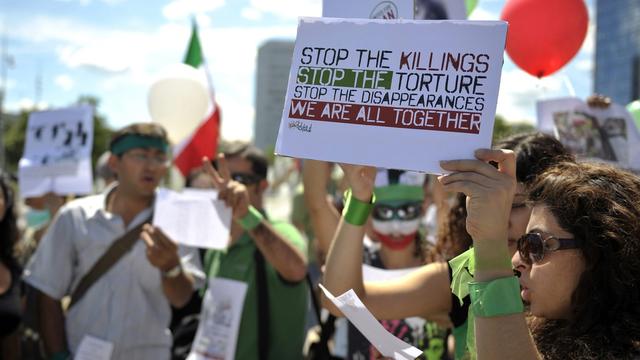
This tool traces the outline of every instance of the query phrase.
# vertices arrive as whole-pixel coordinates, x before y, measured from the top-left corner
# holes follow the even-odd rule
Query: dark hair
[[[130,135],[139,135],[153,138],[157,138],[163,140],[163,142],[168,143],[168,138],[166,130],[160,125],[156,123],[135,123],[122,128],[114,133],[110,141],[109,145],[109,149],[112,149],[114,144],[125,136]]]
[[[20,268],[15,257],[15,246],[19,239],[19,234],[15,212],[15,204],[14,193],[10,186],[10,181],[7,175],[5,175],[0,169],[0,190],[1,190],[5,200],[5,215],[0,221],[0,260],[11,270],[15,271]]]
[[[573,161],[573,157],[570,153],[560,142],[550,135],[537,132],[532,132],[510,136],[499,141],[492,147],[496,149],[505,149],[515,151],[517,167],[516,174],[517,181],[522,183],[527,187],[535,180],[537,176],[552,165],[562,161]],[[446,219],[444,226],[438,229],[438,239],[435,249],[436,258],[448,260],[467,250],[472,244],[472,239],[466,230],[466,219],[467,215],[466,204],[466,196],[462,193],[458,193]]]
[[[248,142],[239,141],[227,142],[222,147],[222,152],[226,158],[239,157],[248,161],[251,163],[253,173],[263,179],[267,179],[268,161],[263,151]]]
[[[572,295],[571,302],[571,317],[567,320],[543,320],[534,327],[534,337],[545,359],[589,358],[596,359],[624,359],[640,356],[640,177],[605,164],[563,162],[546,171],[531,188],[529,197],[532,204],[544,204],[556,219],[561,227],[583,241],[581,251],[586,266]]]

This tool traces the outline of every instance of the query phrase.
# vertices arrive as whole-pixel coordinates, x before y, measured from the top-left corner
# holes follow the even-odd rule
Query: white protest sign
[[[325,17],[348,18],[390,19],[414,19],[414,0],[352,0],[348,1],[340,0],[324,0],[322,16]]]
[[[219,278],[210,279],[203,303],[201,317],[191,352],[186,360],[206,360],[210,359],[225,360],[233,360],[235,356],[238,334],[247,287],[246,283],[234,280]]]
[[[490,148],[502,63],[507,23],[498,21],[435,21],[335,19],[302,18],[299,24],[287,94],[276,146],[276,154],[294,157],[408,170],[442,173],[438,160],[471,159],[476,148]]]
[[[228,244],[233,211],[217,198],[218,192],[214,190],[186,189],[181,193],[165,189],[159,189],[156,195],[154,210],[153,225],[162,229],[172,240],[184,245],[201,248],[218,249],[225,249]]]
[[[384,329],[384,328],[367,309],[352,289],[335,298],[322,284],[318,284],[324,294],[333,304],[337,306],[340,310],[347,318],[383,356],[398,360],[403,360],[414,359],[422,354],[422,351],[406,343]]]
[[[371,282],[393,280],[403,277],[421,268],[419,267],[400,269],[385,269],[377,268],[371,265],[363,264],[362,274],[363,276],[363,281],[367,282]]]
[[[465,0],[415,0],[415,20],[441,20],[445,19],[456,20],[463,20],[467,18],[467,16]]]
[[[19,184],[22,197],[39,196],[51,191],[60,195],[71,194],[86,194],[92,192],[91,152],[93,144],[93,110],[89,105],[50,111],[35,112],[30,115],[26,132],[24,153],[19,163]]]
[[[597,159],[615,163],[624,168],[640,170],[640,134],[631,115],[624,106],[614,103],[606,108],[589,107],[583,100],[575,98],[559,98],[550,100],[541,101],[537,103],[538,129],[544,132],[552,133],[562,142],[564,146],[579,157]]]

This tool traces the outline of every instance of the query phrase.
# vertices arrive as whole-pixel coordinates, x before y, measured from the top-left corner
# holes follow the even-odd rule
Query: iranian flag
[[[202,50],[195,21],[194,20],[193,24],[191,37],[185,58],[183,62],[197,69],[204,68],[207,77],[211,99],[212,107],[210,114],[204,119],[200,123],[192,134],[179,144],[176,147],[174,151],[174,160],[175,166],[179,169],[183,176],[187,176],[191,170],[202,165],[202,158],[206,156],[212,159],[216,156],[220,125],[220,110],[215,101],[214,93],[211,78],[208,72]]]

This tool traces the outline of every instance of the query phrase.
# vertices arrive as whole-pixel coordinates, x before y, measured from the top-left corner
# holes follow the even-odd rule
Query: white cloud
[[[501,79],[500,91],[497,106],[497,114],[504,116],[507,120],[514,121],[520,121],[524,120],[535,121],[536,102],[543,99],[569,95],[569,90],[565,87],[562,76],[566,76],[562,72],[551,76],[540,79],[534,77],[519,69],[514,69],[507,71],[503,71]]]
[[[250,4],[252,8],[263,13],[269,13],[284,19],[294,19],[300,16],[321,16],[322,12],[322,0],[251,0]]]
[[[72,2],[77,1],[80,5],[85,6],[89,5],[94,1],[90,0],[55,0],[58,2]],[[124,2],[128,0],[102,0],[100,1],[108,5],[116,5]]]
[[[575,64],[575,68],[582,71],[591,72],[593,69],[594,64],[592,59],[591,58],[588,58],[580,60]]]
[[[595,42],[596,26],[594,22],[590,22],[588,26],[587,33],[581,47],[580,52],[583,53],[590,55],[594,54],[595,48]]]
[[[2,79],[0,79],[0,89],[3,89],[10,90],[14,89],[16,85],[16,81],[12,79],[7,79],[6,82],[6,87],[5,85],[2,81]]]
[[[71,90],[74,86],[75,82],[69,75],[65,74],[59,74],[61,75],[56,76],[54,82],[61,88],[66,91],[67,91]]]
[[[213,11],[225,5],[225,0],[174,0],[163,7],[162,12],[165,17],[169,20],[181,20],[186,19],[194,15],[200,14]]]
[[[25,110],[45,110],[49,108],[49,103],[42,101],[36,104],[33,99],[24,97],[17,101],[5,104],[5,111],[13,113],[14,112],[19,112]]]
[[[248,20],[255,21],[259,20],[263,17],[263,13],[260,10],[253,7],[246,7],[242,9],[241,14],[242,17]]]
[[[473,11],[469,17],[469,20],[499,20],[500,16],[500,14],[491,12],[485,9],[478,7],[476,7]]]

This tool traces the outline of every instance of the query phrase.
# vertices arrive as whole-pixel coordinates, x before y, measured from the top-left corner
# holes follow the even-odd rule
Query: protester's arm
[[[515,157],[513,152],[504,150],[478,150],[475,155],[480,161],[466,160],[443,162],[441,167],[454,173],[440,178],[447,191],[464,192],[467,196],[467,212],[466,227],[474,242],[475,262],[475,281],[482,282],[513,276],[507,243],[509,214],[516,185],[515,174]],[[476,344],[478,359],[540,359],[539,355],[525,321],[524,314],[520,313],[514,315],[485,317],[476,316],[475,321]],[[498,170],[488,164],[490,160],[498,163]]]
[[[292,282],[299,282],[305,278],[307,269],[306,256],[282,235],[276,231],[268,222],[263,219],[256,226],[249,230],[249,233],[266,260],[273,266],[283,279]],[[223,155],[218,157],[218,167],[219,171],[213,168],[207,158],[203,163],[206,171],[212,178],[215,186],[219,192],[219,198],[232,208],[234,221],[240,222],[249,214],[250,204],[248,191],[245,185],[232,180]]]
[[[352,288],[377,319],[396,319],[414,316],[431,317],[449,312],[451,307],[451,293],[449,287],[449,279],[447,265],[443,263],[433,263],[422,267],[418,270],[404,277],[392,281],[363,283],[362,270],[362,262],[364,227],[350,224],[341,218],[335,238],[329,251],[324,274],[324,284],[336,297]],[[369,167],[342,165],[352,189],[352,196],[361,201],[366,202],[371,201],[376,169]],[[339,314],[338,310],[328,301],[323,298],[323,303],[332,313]]]
[[[325,258],[327,254],[337,227],[340,215],[331,202],[327,193],[327,182],[330,177],[332,165],[326,162],[314,160],[305,160],[303,166],[303,173],[304,195],[305,203],[309,212],[317,246],[321,260]]]
[[[145,224],[141,236],[147,247],[146,255],[151,264],[162,272],[162,283],[163,291],[169,302],[176,308],[180,308],[188,302],[194,290],[194,280],[190,273],[183,269],[176,274],[171,276],[165,275],[182,264],[178,252],[178,246],[162,232],[162,230],[149,224]]]
[[[40,328],[41,335],[44,343],[45,349],[48,354],[62,353],[68,351],[67,347],[65,325],[65,320],[60,300],[55,299],[42,292],[38,291],[38,301]]]

